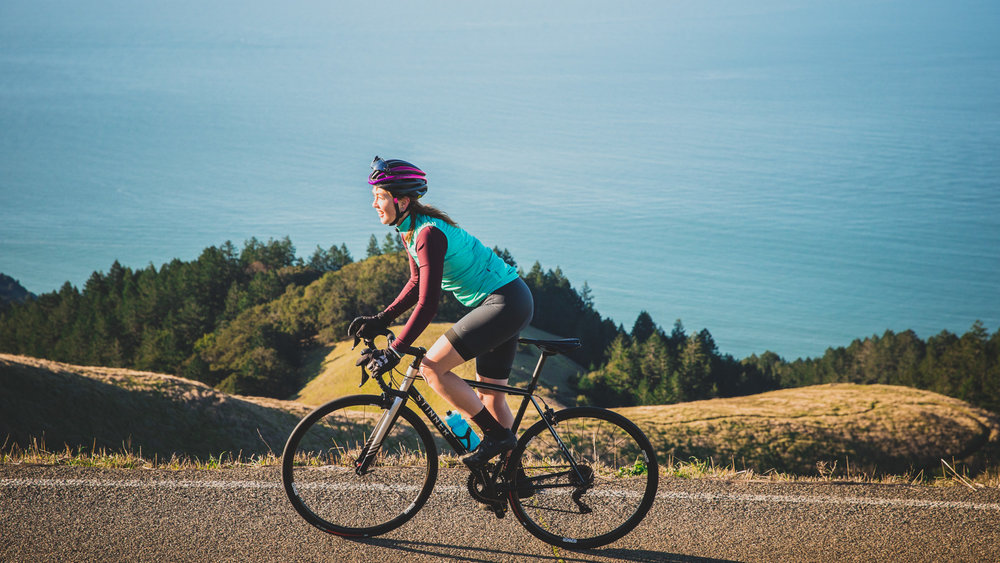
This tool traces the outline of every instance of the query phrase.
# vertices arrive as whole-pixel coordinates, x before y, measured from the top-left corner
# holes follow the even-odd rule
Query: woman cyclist
[[[411,163],[400,160],[384,160],[375,156],[368,182],[373,187],[374,207],[382,224],[395,227],[400,234],[409,258],[411,276],[394,302],[378,314],[355,318],[348,331],[351,336],[372,337],[379,335],[403,312],[416,305],[404,328],[389,349],[372,351],[367,358],[367,369],[374,374],[386,373],[397,365],[402,355],[396,350],[410,346],[436,315],[442,290],[450,290],[461,303],[473,309],[436,341],[423,359],[420,372],[431,388],[476,424],[482,431],[483,441],[474,452],[463,457],[465,464],[475,467],[514,447],[517,441],[511,430],[513,415],[506,402],[506,394],[488,390],[477,392],[451,370],[476,357],[477,380],[506,385],[516,352],[518,335],[531,321],[534,304],[530,291],[516,270],[438,209],[418,202],[428,189],[424,172]]]

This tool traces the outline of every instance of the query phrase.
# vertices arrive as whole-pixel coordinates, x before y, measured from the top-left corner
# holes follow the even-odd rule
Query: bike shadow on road
[[[605,561],[630,561],[642,563],[735,563],[728,560],[698,557],[647,550],[635,549],[600,548],[583,551],[572,551],[554,547],[551,555],[535,553],[506,551],[467,545],[461,545],[382,538],[344,538],[357,542],[406,553],[410,555],[428,556],[435,559],[484,563],[492,563],[498,561],[508,561],[513,558],[540,561],[554,561],[579,563]]]
[[[730,560],[692,556],[647,550],[633,549],[599,548],[591,550],[575,552],[563,550],[564,555],[559,556],[559,561],[594,561],[593,557],[599,557],[603,560],[608,559],[619,561],[629,561],[645,563],[739,563]],[[582,559],[570,559],[569,554],[579,555]]]

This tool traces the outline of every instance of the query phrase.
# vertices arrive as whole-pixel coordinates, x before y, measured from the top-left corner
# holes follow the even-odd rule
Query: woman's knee
[[[436,362],[424,358],[420,366],[420,373],[424,380],[432,387],[437,387],[439,383],[441,375],[443,375],[440,364]]]
[[[432,379],[436,382],[443,376],[465,361],[457,352],[446,338],[442,336],[435,343],[424,357],[421,364],[421,372],[428,381]]]

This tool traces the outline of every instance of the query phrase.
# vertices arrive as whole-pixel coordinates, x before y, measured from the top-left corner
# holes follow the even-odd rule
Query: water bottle
[[[448,410],[446,414],[445,420],[451,429],[462,443],[470,452],[476,449],[480,442],[480,438],[463,417],[459,413]]]

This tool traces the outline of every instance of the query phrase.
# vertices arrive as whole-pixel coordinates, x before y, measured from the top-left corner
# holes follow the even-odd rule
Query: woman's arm
[[[412,257],[407,253],[409,260],[411,275],[408,281],[404,286],[397,298],[382,312],[377,316],[388,324],[391,324],[397,317],[415,304],[418,300],[419,282],[420,277],[418,268]]]
[[[397,344],[410,346],[432,321],[438,311],[442,290],[441,286],[442,282],[445,255],[447,250],[447,238],[441,230],[431,226],[420,231],[416,241],[417,267],[411,256],[411,278],[407,285],[414,284],[414,271],[416,278],[416,291],[410,289],[408,295],[405,287],[404,291],[390,307],[403,306],[409,300],[410,305],[396,311],[402,311],[409,307],[414,299],[416,300],[416,306],[407,323],[397,337]]]

